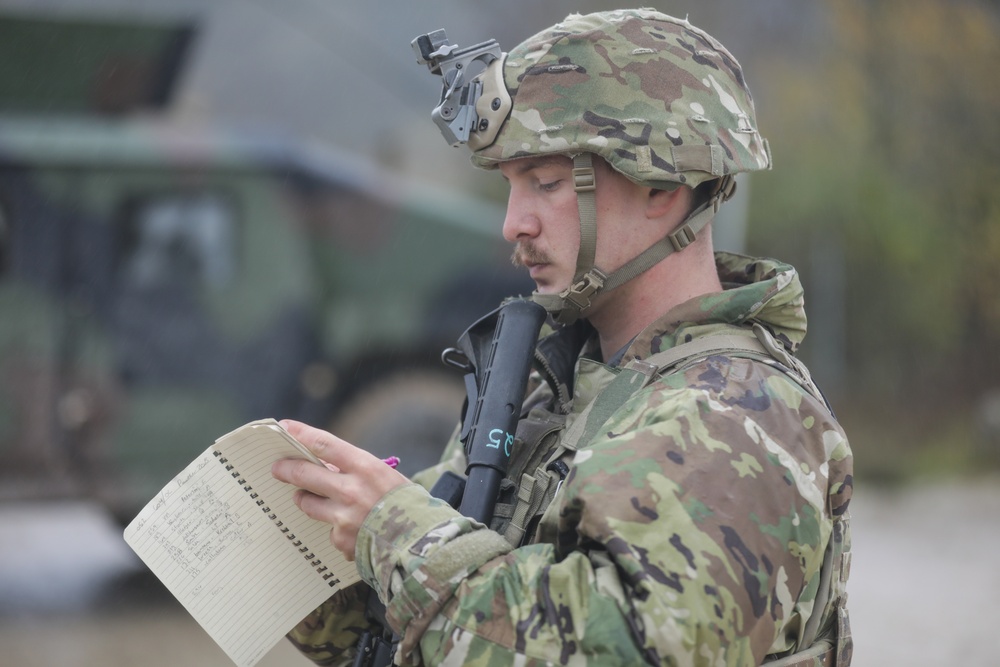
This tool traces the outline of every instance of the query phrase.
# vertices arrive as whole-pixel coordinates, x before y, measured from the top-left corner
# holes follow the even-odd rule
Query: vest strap
[[[816,642],[810,646],[798,652],[774,661],[765,660],[761,665],[769,667],[835,667],[835,646],[831,640],[824,639]]]

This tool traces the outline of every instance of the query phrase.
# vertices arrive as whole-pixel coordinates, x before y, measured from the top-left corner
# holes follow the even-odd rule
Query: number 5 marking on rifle
[[[514,436],[511,434],[506,432],[502,429],[497,428],[490,431],[489,436],[489,442],[486,446],[493,448],[498,449],[500,445],[500,440],[502,436],[504,440],[504,449],[505,455],[509,457],[511,453],[511,447],[514,441]]]

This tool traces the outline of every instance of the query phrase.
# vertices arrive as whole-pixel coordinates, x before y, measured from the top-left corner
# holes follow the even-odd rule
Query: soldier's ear
[[[650,219],[659,219],[675,211],[686,211],[691,199],[691,188],[682,186],[671,190],[655,189],[649,189],[646,211],[646,217]]]

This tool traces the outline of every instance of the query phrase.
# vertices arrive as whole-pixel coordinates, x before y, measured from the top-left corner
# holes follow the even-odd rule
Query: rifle
[[[500,485],[506,473],[539,332],[547,314],[541,305],[525,299],[512,299],[475,323],[460,337],[457,348],[448,348],[441,356],[445,363],[465,371],[467,400],[460,439],[464,445],[468,462],[464,479],[448,471],[436,482],[431,494],[448,502],[463,514],[488,526],[492,519]],[[383,627],[379,635],[366,631],[359,642],[354,667],[381,667],[390,666],[398,639],[388,631],[384,620],[385,608],[375,595],[369,595],[368,618]]]
[[[468,462],[466,472],[467,478],[459,509],[462,514],[488,525],[492,519],[500,484],[506,473],[539,332],[547,314],[541,305],[525,299],[513,299],[475,324],[460,339],[461,352],[467,362],[462,366],[467,372],[465,377],[468,403],[460,439],[464,443]],[[457,351],[453,348],[445,351],[442,359],[456,366]],[[442,493],[437,497],[447,497]]]

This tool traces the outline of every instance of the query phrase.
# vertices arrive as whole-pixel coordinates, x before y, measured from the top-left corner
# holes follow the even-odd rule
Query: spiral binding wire
[[[293,533],[289,527],[284,524],[271,509],[266,501],[258,496],[259,495],[240,473],[235,468],[222,453],[217,450],[213,452],[219,463],[223,464],[225,468],[243,489],[265,514],[279,529],[292,544],[321,576],[330,588],[340,584],[340,579],[334,575],[318,556]]]

